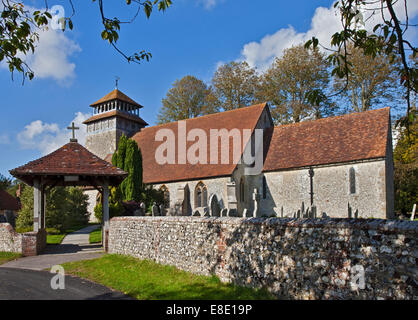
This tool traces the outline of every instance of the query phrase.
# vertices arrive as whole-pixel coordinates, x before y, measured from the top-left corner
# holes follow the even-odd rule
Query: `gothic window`
[[[263,176],[262,187],[263,195],[263,199],[266,199],[267,193],[267,184],[265,176]]]
[[[240,191],[240,201],[243,202],[245,201],[245,186],[244,177],[242,177],[240,181],[239,189]]]
[[[164,203],[165,207],[169,207],[170,205],[170,194],[168,189],[167,186],[163,185],[158,189],[162,192],[163,192],[164,198]]]
[[[207,199],[207,189],[206,185],[202,182],[199,182],[196,187],[195,190],[195,207],[206,207],[208,202]]]
[[[349,171],[349,184],[350,194],[355,194],[356,192],[356,179],[355,170],[352,166]]]

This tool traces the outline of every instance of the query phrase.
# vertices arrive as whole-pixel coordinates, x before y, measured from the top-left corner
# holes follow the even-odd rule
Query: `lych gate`
[[[92,186],[102,193],[103,205],[103,246],[107,252],[109,221],[109,186],[117,186],[125,179],[128,174],[124,171],[101,159],[79,144],[74,137],[74,129],[76,129],[73,124],[73,137],[70,142],[62,147],[46,156],[28,163],[15,169],[10,170],[10,174],[34,188],[34,231],[37,232],[37,253],[46,246],[45,213],[45,194],[50,189],[56,186]]]

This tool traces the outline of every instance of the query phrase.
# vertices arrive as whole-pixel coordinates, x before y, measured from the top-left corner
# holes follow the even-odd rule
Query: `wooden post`
[[[34,220],[33,228],[33,232],[37,232],[42,228],[41,224],[42,216],[42,205],[43,207],[42,198],[42,187],[39,179],[35,179],[34,182],[34,217],[33,222]]]
[[[109,191],[108,182],[106,181],[103,185],[103,244],[105,252],[109,251],[108,250],[108,241],[109,221]]]
[[[414,203],[413,208],[411,216],[411,219],[409,220],[413,221],[415,219],[416,207],[416,203],[415,205]]]

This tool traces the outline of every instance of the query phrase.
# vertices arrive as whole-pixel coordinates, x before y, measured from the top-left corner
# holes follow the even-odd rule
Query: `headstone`
[[[227,214],[228,217],[237,217],[238,215],[237,209],[235,208],[229,208]]]
[[[159,216],[159,211],[158,207],[154,201],[154,203],[152,207],[152,216]]]
[[[141,215],[143,215],[143,217],[146,213],[146,206],[144,202],[141,202],[140,205]]]
[[[15,228],[15,216],[13,212],[14,211],[7,210],[5,213],[5,217],[7,222],[14,228]]]
[[[210,216],[209,209],[208,207],[204,207],[203,210],[203,215],[207,217]]]
[[[159,211],[161,216],[165,216],[165,210],[164,205],[161,204],[159,207]]]
[[[257,217],[257,216],[259,212],[259,207],[260,195],[257,188],[254,188],[253,197],[252,197],[254,204],[254,206],[253,217]]]
[[[231,181],[227,183],[227,194],[228,208],[231,209],[237,209],[236,189],[236,185],[234,181],[231,180]]]
[[[227,208],[223,208],[221,211],[221,217],[227,217],[228,209]]]

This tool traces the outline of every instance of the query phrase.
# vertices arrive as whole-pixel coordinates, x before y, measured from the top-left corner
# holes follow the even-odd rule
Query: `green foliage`
[[[121,201],[134,201],[139,202],[143,183],[142,180],[142,155],[137,143],[133,140],[128,138],[123,134],[119,141],[118,149],[112,157],[112,164],[129,173],[128,177],[123,181],[118,189],[120,189],[121,197]]]
[[[230,63],[219,66],[213,77],[212,82],[214,89],[214,94],[217,100],[217,105],[221,107],[224,110],[230,110],[251,105],[255,100],[255,94],[260,80],[254,68],[250,67],[247,62],[230,62]]]
[[[76,225],[83,225],[88,223],[89,215],[87,211],[88,197],[83,193],[82,189],[74,187],[65,188],[63,187],[54,187],[46,195],[46,227],[58,229],[60,231],[70,228]],[[22,208],[18,216],[16,223],[16,227],[19,229],[24,230],[33,226],[33,188],[28,186],[24,186],[21,197]]]
[[[162,107],[159,112],[158,117],[158,122],[159,124],[192,118],[212,113],[218,111],[214,98],[212,88],[208,87],[203,81],[193,76],[188,75],[179,80],[176,80],[166,95],[166,97],[162,99]]]
[[[165,203],[164,192],[160,190],[155,189],[151,186],[150,185],[146,185],[143,189],[141,196],[142,200],[145,204],[147,211],[147,212],[151,212],[151,208],[154,203],[154,201],[157,205]]]
[[[412,210],[413,204],[418,203],[418,123],[416,117],[409,127],[409,137],[405,127],[402,131],[394,152],[394,158],[395,170],[394,174],[395,196],[395,211],[402,214],[410,213]]]
[[[0,174],[0,189],[5,190],[9,189],[12,185],[13,184],[13,180],[4,176],[5,175]]]
[[[121,191],[119,187],[112,187],[111,189],[110,187],[109,204],[109,217],[110,219],[116,216],[120,216],[123,214],[124,210],[122,203],[122,195]],[[103,222],[103,213],[102,198],[100,194],[99,199],[99,200],[97,204],[94,209],[94,214],[97,220],[101,223]]]
[[[32,11],[28,9],[22,1],[8,0],[2,2],[0,9],[0,62],[5,61],[12,75],[15,70],[23,75],[23,80],[28,77],[31,81],[35,75],[33,71],[21,56],[36,52],[39,39],[38,30],[45,30],[52,18],[51,14],[48,10],[38,11]],[[97,3],[101,17],[101,21],[104,28],[101,34],[102,39],[109,42],[111,46],[129,62],[140,63],[143,59],[148,61],[151,57],[151,53],[142,50],[128,56],[116,46],[119,36],[121,24],[126,22],[121,22],[118,17],[108,18],[104,15],[104,0],[91,0]],[[132,8],[135,17],[129,22],[133,22],[142,8],[147,18],[149,18],[155,5],[159,11],[164,11],[172,4],[172,0],[156,0],[134,1],[128,0],[124,3],[131,7],[134,5],[138,8]],[[74,5],[71,3],[73,10],[71,16],[59,18],[59,22],[63,31],[74,28],[72,18],[76,12]],[[48,8],[48,0],[44,3]]]

